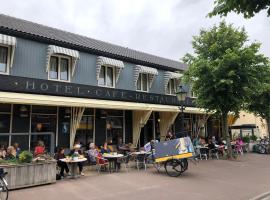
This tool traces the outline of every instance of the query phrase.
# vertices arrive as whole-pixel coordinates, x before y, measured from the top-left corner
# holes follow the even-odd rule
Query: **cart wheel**
[[[176,177],[180,176],[183,171],[184,171],[183,168],[181,161],[176,159],[173,159],[169,160],[165,162],[165,167],[164,165],[167,175],[172,177]]]
[[[162,167],[160,163],[153,163],[154,166],[158,172],[159,172],[159,171],[161,168]]]
[[[188,168],[188,161],[185,157],[184,159],[181,159],[182,170],[184,170],[182,172],[186,171]]]

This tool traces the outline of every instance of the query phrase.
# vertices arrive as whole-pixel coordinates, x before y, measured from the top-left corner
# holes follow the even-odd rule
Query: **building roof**
[[[187,70],[187,65],[183,63],[177,61],[164,58],[153,55],[135,50],[134,50],[117,45],[101,41],[69,32],[24,20],[1,14],[0,15],[0,33],[21,37],[28,39],[32,39],[50,44],[53,44],[86,52],[92,53],[92,54],[104,56],[121,60],[137,64],[149,66],[166,70],[174,71],[179,70]]]

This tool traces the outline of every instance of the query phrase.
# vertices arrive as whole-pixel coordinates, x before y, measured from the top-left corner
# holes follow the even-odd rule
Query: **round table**
[[[132,152],[131,155],[138,155],[143,154],[147,154],[149,152],[143,151],[140,151],[136,152]]]
[[[110,172],[112,172],[112,168],[114,168],[115,171],[118,171],[119,170],[117,164],[117,159],[120,158],[124,157],[124,155],[122,154],[117,154],[113,153],[111,154],[103,154],[103,157],[109,161],[109,168]]]
[[[60,159],[61,162],[63,162],[67,163],[70,167],[71,178],[76,178],[78,177],[77,170],[76,171],[77,167],[77,163],[82,162],[88,161],[87,160],[87,158],[80,158],[75,160],[71,159],[63,158],[65,159]]]

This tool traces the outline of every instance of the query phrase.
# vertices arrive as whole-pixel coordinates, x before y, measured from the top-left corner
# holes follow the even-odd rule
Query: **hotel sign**
[[[71,97],[75,97],[95,99],[111,100],[132,102],[147,103],[157,104],[172,105],[180,105],[180,103],[175,96],[150,93],[141,92],[126,90],[85,85],[45,80],[29,78],[13,76],[4,75],[0,75],[0,91],[13,92],[26,93],[35,94],[50,95]],[[191,98],[186,98],[186,106],[195,106]]]

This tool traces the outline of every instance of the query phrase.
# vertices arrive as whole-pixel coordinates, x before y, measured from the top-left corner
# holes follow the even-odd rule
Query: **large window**
[[[119,138],[121,138],[124,142],[123,137],[123,121],[124,115],[123,111],[119,110],[107,110],[106,125],[106,140],[108,143],[109,144],[118,144]]]
[[[167,92],[166,90],[167,94],[175,95],[176,91],[176,79],[170,79],[167,86]]]
[[[140,73],[137,81],[137,90],[139,91],[143,91],[147,92],[149,87],[148,82],[148,74],[146,74]]]
[[[0,46],[0,73],[5,74],[9,73],[8,72],[8,47]]]
[[[0,104],[0,133],[9,133],[10,131],[10,126],[11,110],[11,105],[9,104]]]
[[[90,143],[94,142],[94,123],[94,116],[90,116],[84,115],[82,118],[79,126],[76,133],[76,137],[75,140],[80,142],[86,148],[88,148]]]
[[[10,126],[11,110],[11,106],[8,104],[0,104],[0,147],[4,146],[6,149],[9,144],[9,138]]]
[[[114,67],[105,66],[101,66],[100,71],[100,73],[98,81],[98,85],[103,86],[111,87],[115,87],[115,76]]]
[[[51,56],[50,61],[49,79],[54,80],[65,81],[69,81],[70,79],[70,59],[69,57],[57,55],[58,56]]]
[[[30,123],[29,125],[30,119],[30,106],[26,105],[13,105],[13,112],[12,129],[12,133],[29,133],[29,129]]]

